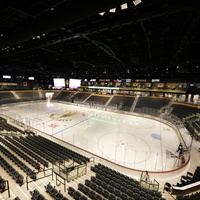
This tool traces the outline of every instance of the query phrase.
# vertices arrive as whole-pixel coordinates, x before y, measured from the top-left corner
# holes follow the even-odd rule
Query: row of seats
[[[91,180],[86,179],[85,181],[85,185],[79,183],[78,188],[78,190],[82,191],[83,193],[91,198],[97,194],[102,196],[101,199],[105,198],[111,200],[121,199],[124,200],[135,200],[136,196],[135,195],[135,199],[133,196],[131,197],[126,193],[122,192],[119,190],[109,185],[108,185],[104,182],[100,182],[100,183],[98,186],[96,183],[89,181]],[[139,199],[140,199],[139,195],[138,198]]]
[[[26,154],[24,153],[9,142],[3,138],[0,138],[0,140],[3,144],[10,149],[20,157],[27,162],[36,169],[39,170],[40,168],[40,164]],[[14,158],[15,160],[15,156],[11,153],[10,153]],[[6,136],[8,140],[9,138],[10,140],[10,137]],[[17,146],[20,148],[21,148],[21,146]]]
[[[44,186],[47,193],[49,193],[52,198],[56,200],[68,200],[68,198],[63,195],[60,190],[56,189],[55,185],[54,187],[50,182],[48,184]]]
[[[73,199],[78,200],[87,200],[88,198],[83,194],[79,191],[70,186],[68,188],[68,193]],[[96,199],[96,195],[95,197],[94,195],[93,200],[101,200],[97,198]]]
[[[195,128],[199,133],[200,131],[200,121],[192,121],[192,123]]]
[[[172,114],[173,114],[179,117],[181,120],[187,117],[188,116],[190,116],[197,113],[200,113],[200,109],[196,108],[197,107],[184,106],[176,104],[172,104],[172,109],[173,107]]]
[[[38,146],[38,148],[43,150],[44,152],[44,149],[46,153],[47,151],[50,156],[51,153],[51,155],[54,159],[56,161],[62,161],[66,159],[66,156],[63,154],[59,153],[59,149],[57,152],[56,149],[52,146],[48,145],[48,144],[49,143],[45,142],[37,136],[30,136],[30,135],[26,137],[26,140],[32,143],[32,145]]]
[[[37,143],[33,140],[29,140],[29,138],[28,140],[29,136],[27,137],[20,136],[20,140],[22,140],[25,144],[26,142],[26,147],[27,147],[45,159],[50,162],[53,163],[61,159],[59,158],[61,157],[59,157],[55,155],[50,151],[45,148],[45,146],[40,146],[42,145]]]
[[[23,133],[23,131],[19,129],[18,128],[11,125],[7,123],[7,121],[1,118],[0,121],[0,130],[3,131],[5,130],[10,132]]]
[[[32,142],[26,140],[26,138],[22,136],[20,136],[19,139],[13,138],[16,140],[25,147],[35,154],[42,158],[43,158],[44,162],[42,160],[42,164],[46,167],[48,168],[49,164],[49,162],[52,162],[53,160],[53,158],[47,153],[42,151],[36,147],[35,148],[34,143],[32,146]]]
[[[35,136],[31,138],[34,140],[35,142],[35,140],[41,144],[46,146],[49,150],[50,151],[60,156],[62,155],[62,159],[65,160],[69,159],[73,160],[78,163],[81,164],[86,163],[90,161],[90,159],[80,154],[69,149],[58,144],[43,137],[39,135],[40,136]]]
[[[85,182],[85,184],[79,183],[78,186],[78,190],[82,192],[83,194],[92,199],[96,199],[101,200],[105,198],[110,200],[114,200],[115,198],[115,196],[111,193],[109,193],[105,188],[104,190],[101,186],[95,187],[97,186],[93,184],[88,185],[87,186]]]
[[[194,183],[198,181],[200,181],[200,166],[197,166],[195,170],[194,174],[190,172],[187,172],[186,175],[182,175],[180,181],[181,182],[178,182],[175,186],[173,183],[173,186],[180,187],[181,187]],[[198,195],[177,195],[177,200],[187,200],[185,199],[192,200],[199,200],[200,198],[200,197],[199,193],[195,193]],[[167,181],[164,185],[164,191],[168,192],[171,195],[173,195],[173,188],[171,184],[168,182]]]
[[[32,200],[48,200],[43,196],[45,195],[43,195],[36,189],[32,190],[34,191],[30,191],[31,199]]]
[[[175,185],[174,186],[182,187],[183,186],[188,185],[195,182],[200,181],[200,166],[197,166],[195,170],[194,174],[190,172],[187,172],[186,175],[182,175],[180,181],[181,182],[179,182]]]
[[[139,182],[136,180],[115,170],[104,165],[100,163],[97,164],[93,166],[91,166],[91,170],[95,172],[96,173],[98,173],[104,175],[105,173],[105,176],[111,176],[107,178],[114,179],[121,180],[119,181],[122,183],[124,182],[130,185],[133,184],[139,185]],[[117,182],[115,180],[113,181]]]
[[[48,167],[48,162],[42,158],[32,151],[27,147],[22,144],[20,139],[18,137],[14,136],[13,137],[13,138],[6,136],[5,137],[6,139],[17,147],[31,157],[36,161],[32,163],[34,164],[32,165],[36,168],[34,169],[40,170],[40,163],[44,166]]]
[[[28,167],[26,164],[19,159],[13,154],[4,147],[5,146],[0,145],[2,153],[3,153],[14,163],[28,175],[33,179],[36,180],[36,172]],[[19,172],[17,172],[11,165],[11,171],[8,171],[11,176],[13,172],[14,174],[13,178],[15,178],[17,182],[22,184],[23,183],[23,179],[24,179],[23,175],[19,174]]]
[[[0,176],[0,193],[4,192],[4,191],[6,188],[6,180]]]
[[[45,137],[38,135],[40,136],[35,136],[39,138],[39,141],[44,141],[45,143],[43,144],[47,145],[56,151],[60,152],[59,153],[64,155],[70,159],[74,159],[80,164],[86,163],[85,164],[91,160],[87,157],[74,151],[67,148],[61,145],[57,144],[57,143],[47,139],[48,138],[43,138]]]
[[[0,176],[0,193],[2,193],[7,190],[9,190],[9,182]],[[17,196],[12,200],[19,200],[21,199]]]
[[[99,165],[95,165],[91,167],[91,170],[95,172],[96,173],[96,177],[95,178],[101,181],[105,185],[113,187],[113,188],[118,190],[122,193],[128,194],[126,193],[129,191],[131,195],[131,191],[138,196],[137,194],[146,198],[148,195],[148,198],[162,198],[162,197],[161,193],[157,191],[149,190],[141,186],[140,186],[138,181],[125,175],[118,172],[100,163],[97,164]],[[91,177],[91,179],[94,183],[95,182],[93,177]],[[96,181],[97,184],[99,184],[99,181]]]
[[[196,192],[196,193],[188,195],[183,196],[179,196],[178,194],[177,199],[178,200],[200,200],[200,192]]]
[[[23,184],[24,180],[24,179],[23,175],[22,175],[11,165],[1,156],[0,157],[0,166],[4,168],[9,175],[12,176],[12,177],[16,182],[17,183],[21,186]]]

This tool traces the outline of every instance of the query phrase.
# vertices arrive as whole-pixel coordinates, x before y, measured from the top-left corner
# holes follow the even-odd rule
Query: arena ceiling
[[[141,4],[138,0],[55,0],[0,0],[0,74],[6,74],[14,76],[34,76],[38,78],[66,77],[87,78],[127,78],[146,79],[159,78],[162,80],[170,79],[193,80],[199,80],[200,74],[200,8],[197,1],[193,0],[188,1],[184,0],[179,1],[171,0],[142,0]]]

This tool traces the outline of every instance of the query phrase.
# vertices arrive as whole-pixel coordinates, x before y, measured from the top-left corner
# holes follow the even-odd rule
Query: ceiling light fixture
[[[114,8],[110,9],[110,11],[111,13],[115,13],[116,12],[116,8]]]
[[[127,3],[123,4],[121,6],[122,11],[123,10],[128,8],[128,7]]]
[[[142,2],[142,0],[134,0],[133,2],[135,6],[136,6]]]
[[[104,12],[99,13],[99,15],[103,16],[105,14],[105,10]]]

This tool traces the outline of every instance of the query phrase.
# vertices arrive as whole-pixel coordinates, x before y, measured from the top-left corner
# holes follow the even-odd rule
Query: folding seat
[[[102,200],[103,199],[102,196],[98,195],[100,194],[95,194],[95,197],[94,195],[93,200]]]
[[[121,192],[126,193],[127,193],[127,188],[123,187],[121,187]]]
[[[85,181],[85,185],[89,187],[91,182],[90,180],[86,179]]]
[[[122,196],[121,195],[121,191],[117,189],[114,190],[114,195],[118,197]]]
[[[59,191],[55,188],[55,185],[52,190],[51,190],[49,194],[53,197],[55,198]]]
[[[116,183],[114,187],[119,190],[121,190],[121,185],[117,183]]]
[[[37,199],[38,200],[46,200],[44,196],[41,194],[40,193]]]
[[[91,189],[94,190],[96,189],[97,185],[95,183],[91,183],[90,186]]]
[[[97,170],[96,170],[95,166],[91,166],[90,169],[92,171],[96,173]]]
[[[23,175],[19,174],[17,178],[16,176],[16,183],[19,183],[20,185],[21,187],[24,181],[24,179]]]
[[[29,167],[24,164],[23,166],[23,170],[28,176],[32,171]]]
[[[140,191],[140,196],[142,197],[146,197],[146,193],[144,191]]]
[[[100,186],[98,186],[96,187],[96,191],[98,194],[102,194],[103,190],[104,189]]]
[[[106,177],[108,182],[109,180],[107,177],[107,172],[101,171],[101,173],[100,173],[104,178],[105,181]]]
[[[107,190],[111,193],[115,192],[114,191],[114,187],[110,186],[111,185],[108,185]]]
[[[74,198],[75,200],[79,200],[79,199],[81,195],[82,194],[78,191],[75,191],[74,194]]]
[[[107,189],[107,185],[108,187],[107,183],[103,182],[102,182],[101,186],[103,189]]]
[[[110,179],[109,178],[105,178],[104,181],[105,182],[108,184],[110,184]]]
[[[93,190],[89,190],[88,195],[92,200],[95,195],[95,192]]]
[[[71,196],[74,196],[75,189],[73,187],[69,186],[68,190],[68,194]]]
[[[132,190],[128,189],[127,191],[127,195],[130,197],[133,197],[134,193]]]
[[[41,166],[40,165],[38,162],[34,164],[35,170],[36,168],[39,172]]]
[[[104,181],[104,178],[106,178],[99,173],[96,173],[96,178],[102,181]]]
[[[135,194],[139,194],[140,192],[141,191],[137,188],[133,188],[135,189],[133,190]]]
[[[34,182],[37,178],[37,173],[33,170],[29,175],[32,180],[33,178]]]
[[[63,197],[62,200],[70,200],[66,197]]]
[[[153,200],[153,196],[151,194],[147,194],[147,199],[149,200]]]
[[[128,200],[138,200],[133,197],[129,197]]]
[[[113,187],[115,186],[115,182],[112,180],[108,183]]]
[[[6,181],[5,180],[1,178],[0,185],[0,192],[3,192],[5,190],[6,186]]]
[[[40,194],[38,190],[36,189],[32,190],[34,191],[30,191],[31,197],[32,200],[37,200]]]
[[[100,179],[96,179],[96,182],[94,182],[98,185],[101,185],[102,181]]]
[[[155,197],[161,198],[162,196],[161,192],[157,191],[155,191]]]
[[[79,183],[78,186],[78,190],[82,191],[82,190],[84,186],[82,183]]]
[[[64,196],[63,195],[60,190],[59,191],[54,197],[55,200],[62,200]]]
[[[116,196],[112,194],[110,194],[108,198],[110,200],[116,200]]]
[[[180,180],[182,185],[184,186],[187,185],[187,177],[183,175],[181,176],[181,180]]]
[[[16,171],[11,165],[8,169],[8,172],[11,177]]]
[[[124,193],[121,193],[121,197],[120,195],[121,199],[126,200],[128,200],[128,195]]]
[[[46,190],[47,193],[50,193],[53,188],[53,187],[50,182],[45,186],[44,186]]]
[[[139,193],[135,193],[134,199],[135,198],[136,199],[140,199],[140,197]]]
[[[166,192],[171,193],[172,185],[168,182],[167,181],[164,185],[164,191],[168,191]]]
[[[188,178],[192,178],[193,177],[193,173],[189,172],[187,172],[186,177]]]
[[[103,190],[102,195],[103,197],[108,198],[109,196],[109,192],[107,190]]]
[[[85,185],[82,189],[82,191],[87,197],[89,190],[90,189],[86,186]]]
[[[141,197],[140,200],[147,200],[147,198],[145,197]]]
[[[80,200],[87,200],[89,198],[85,197],[87,196],[81,195],[79,199]]]
[[[90,178],[91,182],[96,183],[96,179],[97,181],[96,177],[92,176],[91,175],[91,180]]]

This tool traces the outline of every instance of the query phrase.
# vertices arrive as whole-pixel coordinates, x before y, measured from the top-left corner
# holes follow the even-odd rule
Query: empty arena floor
[[[101,157],[112,162],[130,169],[154,171],[158,172],[169,171],[180,167],[180,161],[177,161],[176,156],[176,151],[180,141],[180,136],[173,127],[169,124],[156,118],[149,118],[146,116],[141,116],[112,112],[100,109],[76,106],[53,102],[49,104],[46,102],[38,102],[36,103],[25,103],[6,108],[5,114],[25,124],[27,128],[31,128],[35,133],[44,132],[57,138],[89,152],[95,156]],[[189,140],[186,136],[185,140]],[[186,141],[188,144],[190,141]]]
[[[185,136],[186,143],[192,144],[191,155],[191,159],[187,166],[182,170],[178,168],[174,155],[176,154],[177,145],[179,144],[179,136],[173,128],[166,123],[161,123],[160,120],[147,118],[144,116],[135,116],[128,114],[123,114],[92,108],[81,107],[74,105],[69,105],[53,102],[49,105],[45,102],[29,103],[31,102],[12,106],[6,106],[1,108],[1,113],[5,115],[9,116],[10,120],[15,119],[19,122],[26,124],[26,128],[34,127],[33,131],[37,133],[41,132],[44,135],[49,135],[59,139],[85,150],[98,158],[103,157],[103,158],[95,161],[104,163],[107,159],[106,165],[111,163],[110,167],[119,170],[118,165],[123,167],[119,169],[123,173],[131,176],[139,180],[140,176],[135,169],[153,171],[149,173],[151,179],[156,178],[159,182],[161,191],[163,190],[163,186],[166,181],[175,184],[180,181],[180,176],[188,171],[194,172],[199,163],[199,142],[195,141],[191,141]],[[45,191],[44,185],[48,184],[49,180],[56,186],[55,176],[53,180],[49,177],[30,183],[27,191],[27,185],[23,184],[20,188],[14,181],[10,180],[9,176],[0,166],[1,175],[6,179],[10,181],[10,199],[6,191],[0,195],[0,199],[7,200],[11,200],[18,195],[22,199],[30,199],[29,192],[37,188],[47,199],[51,199]],[[71,186],[76,188],[78,183],[84,183],[84,178],[81,177],[76,180],[67,183],[67,187]],[[60,187],[63,194],[70,199],[69,195]],[[91,174],[87,174],[85,178],[90,178]],[[129,169],[133,169],[130,175]],[[117,165],[111,164],[116,163]]]

